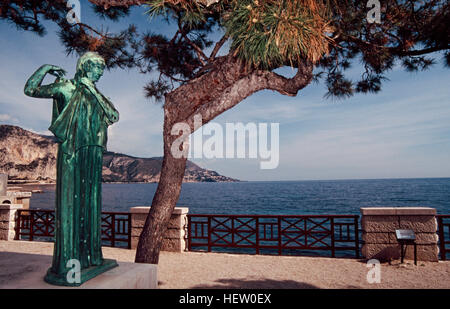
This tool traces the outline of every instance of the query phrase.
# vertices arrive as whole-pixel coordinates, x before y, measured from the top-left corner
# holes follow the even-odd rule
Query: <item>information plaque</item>
[[[404,259],[405,252],[404,251],[404,247],[409,244],[413,244],[414,246],[414,264],[417,265],[417,247],[415,241],[415,234],[413,230],[401,229],[397,229],[399,230],[395,230],[396,238],[399,243],[400,243],[401,247],[401,263],[403,263]]]
[[[397,240],[408,240],[412,241],[415,240],[415,234],[413,230],[401,229],[394,231],[396,232],[396,236]]]

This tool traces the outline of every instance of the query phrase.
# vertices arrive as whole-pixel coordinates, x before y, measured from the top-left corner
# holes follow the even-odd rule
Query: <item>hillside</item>
[[[56,179],[56,164],[57,144],[53,137],[41,135],[28,131],[16,126],[6,125],[0,125],[0,173],[7,173],[11,182],[34,182],[53,183]],[[160,174],[162,162],[162,157],[146,158],[140,158],[118,153],[108,152],[104,154],[103,163],[103,182],[158,182]],[[223,176],[214,171],[204,169],[188,160],[183,182],[230,182],[238,180]]]

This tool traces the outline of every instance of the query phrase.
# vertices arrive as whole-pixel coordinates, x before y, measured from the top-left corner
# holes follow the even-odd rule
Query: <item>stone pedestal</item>
[[[176,207],[173,212],[166,232],[163,240],[162,249],[163,251],[182,252],[186,250],[187,215],[189,208],[183,207]],[[132,239],[131,242],[131,248],[135,250],[147,216],[150,209],[148,206],[140,206],[130,208],[131,218],[131,227],[132,225],[131,234]]]
[[[157,265],[153,264],[143,264],[119,262],[119,266],[90,280],[84,284],[80,286],[80,288],[91,289],[154,289],[158,288],[157,273]]]
[[[22,209],[23,205],[19,204],[0,204],[0,240],[14,240],[16,235],[15,226],[15,220],[17,209]]]
[[[118,266],[117,261],[112,259],[104,259],[102,265],[93,266],[83,269],[79,273],[79,278],[78,282],[74,281],[75,282],[68,282],[67,276],[61,276],[53,272],[51,268],[49,268],[44,278],[44,281],[53,285],[77,287],[102,274]]]
[[[418,261],[438,261],[439,248],[438,250],[437,223],[435,217],[436,213],[436,209],[424,207],[378,207],[374,208],[361,208],[362,220],[361,218],[362,238],[364,244],[362,247],[362,253],[365,258],[370,259],[375,258],[383,261],[400,258],[400,245],[397,241],[395,234],[395,229],[409,229],[415,232],[417,248],[417,257]],[[406,247],[405,259],[414,259],[413,245],[411,245]]]

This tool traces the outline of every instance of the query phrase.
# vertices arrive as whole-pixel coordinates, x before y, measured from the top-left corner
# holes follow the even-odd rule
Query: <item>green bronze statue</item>
[[[76,286],[116,266],[116,260],[103,259],[101,247],[101,210],[102,202],[101,187],[103,154],[106,149],[108,126],[118,121],[120,115],[109,99],[102,95],[95,85],[102,75],[105,67],[104,59],[95,52],[86,52],[78,61],[74,79],[64,79],[65,70],[53,65],[43,65],[28,79],[24,90],[25,94],[32,97],[53,99],[53,111],[51,125],[48,129],[56,136],[58,143],[55,224],[55,241],[52,265],[44,279],[48,283],[59,285]],[[47,73],[56,76],[55,82],[48,85],[40,85]],[[77,265],[79,270],[77,279]]]

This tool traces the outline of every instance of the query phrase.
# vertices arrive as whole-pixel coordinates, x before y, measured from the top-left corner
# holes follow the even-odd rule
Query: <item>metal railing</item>
[[[447,253],[450,253],[450,247],[445,246],[450,244],[450,215],[436,215],[436,217],[438,225],[439,245],[441,261],[442,260],[446,261],[444,260],[448,259],[446,257]]]
[[[235,249],[245,253],[289,255],[304,255],[314,251],[329,251],[330,257],[336,257],[336,253],[342,251],[351,252],[352,256],[359,258],[361,241],[359,235],[359,215],[230,215],[188,214],[187,237],[189,251],[202,250],[210,252],[214,250]],[[18,209],[16,219],[16,239],[53,241],[55,229],[55,216],[53,210]],[[102,212],[102,241],[104,246],[131,248],[131,214],[127,212]],[[441,260],[447,260],[447,255],[450,251],[450,215],[437,215],[440,255]]]
[[[188,250],[192,251],[196,248],[202,248],[210,253],[213,248],[239,248],[259,254],[266,252],[280,255],[287,254],[295,254],[299,251],[319,250],[330,251],[331,257],[336,257],[336,252],[342,250],[351,251],[354,256],[359,258],[359,242],[358,215],[226,215],[188,214]]]
[[[25,239],[31,241],[38,239],[44,241],[52,241],[54,237],[55,227],[55,215],[53,210],[20,209],[17,211],[16,224],[16,239]],[[131,214],[127,212],[102,212],[101,224],[103,245],[114,247],[125,247],[129,249],[131,248]]]

